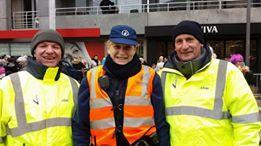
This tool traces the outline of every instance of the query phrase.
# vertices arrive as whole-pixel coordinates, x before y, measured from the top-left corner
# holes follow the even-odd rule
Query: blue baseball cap
[[[137,39],[136,31],[132,28],[130,26],[124,25],[117,25],[113,27],[112,27],[109,38],[109,40],[115,43],[131,45],[136,45],[138,44]]]

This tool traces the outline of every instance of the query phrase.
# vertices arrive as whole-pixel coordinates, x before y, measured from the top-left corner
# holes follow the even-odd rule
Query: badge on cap
[[[127,30],[123,30],[121,33],[122,35],[126,37],[129,36],[129,32]]]

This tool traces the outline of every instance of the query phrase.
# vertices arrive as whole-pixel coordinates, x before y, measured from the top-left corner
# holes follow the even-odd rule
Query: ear
[[[175,50],[175,43],[176,42],[172,41],[171,45],[174,50]]]
[[[107,54],[110,54],[110,47],[107,47],[106,51],[107,49]]]
[[[35,55],[35,50],[37,49],[34,49],[33,52],[32,57],[36,56]]]
[[[137,52],[139,48],[138,44],[137,46],[134,46],[135,52]]]

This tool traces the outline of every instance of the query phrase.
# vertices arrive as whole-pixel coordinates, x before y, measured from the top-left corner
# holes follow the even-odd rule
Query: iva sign
[[[211,26],[201,26],[201,28],[203,31],[203,33],[218,33],[219,32],[217,26],[213,25],[209,25]]]

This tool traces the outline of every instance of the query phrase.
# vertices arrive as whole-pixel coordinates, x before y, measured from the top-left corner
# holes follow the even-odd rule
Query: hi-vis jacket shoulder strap
[[[149,71],[149,67],[145,66],[143,66],[144,72],[142,80],[142,92],[140,96],[125,96],[125,101],[124,103],[126,107],[126,105],[137,106],[150,106],[151,104],[150,98],[146,98],[148,94],[147,85],[151,76],[150,72]],[[137,127],[141,125],[154,125],[154,121],[152,118],[148,117],[133,118],[129,117],[124,117],[124,127]],[[96,109],[103,107],[108,107],[112,106],[110,99],[107,99],[107,100],[103,98],[97,97],[96,93],[95,88],[91,88],[90,91],[92,96],[91,99],[92,100],[91,104],[91,108]],[[106,119],[91,121],[91,125],[92,129],[103,129],[108,128],[115,127],[115,125],[114,118],[106,118]],[[95,81],[96,76],[99,68],[98,67],[91,69],[90,87],[95,87],[96,82]]]
[[[226,80],[227,61],[220,60],[218,68],[217,78],[215,94],[214,106],[213,110],[198,107],[192,106],[179,106],[167,107],[166,110],[166,114],[167,116],[176,115],[193,115],[201,117],[205,117],[215,119],[226,119],[231,118],[233,122],[238,123],[248,123],[255,122],[259,121],[258,116],[259,118],[258,113],[241,115],[239,116],[233,116],[231,117],[230,113],[226,111],[222,111],[223,104],[223,100],[222,98],[225,86]],[[166,76],[168,72],[163,71],[161,75],[162,79],[162,86],[164,90],[165,88]],[[164,93],[164,97],[165,95],[167,93]]]
[[[8,134],[14,137],[22,135],[27,133],[30,132],[41,130],[49,127],[62,126],[70,126],[71,124],[71,118],[62,118],[60,117],[47,119],[40,121],[29,123],[27,123],[26,119],[26,115],[24,107],[24,102],[23,98],[22,89],[20,81],[20,77],[19,77],[18,73],[13,73],[15,74],[10,75],[11,80],[15,94],[15,108],[17,123],[17,127],[13,128],[9,128],[8,126]],[[70,77],[70,81],[72,86],[74,99],[74,103],[76,104],[78,91],[77,83],[71,78]]]

